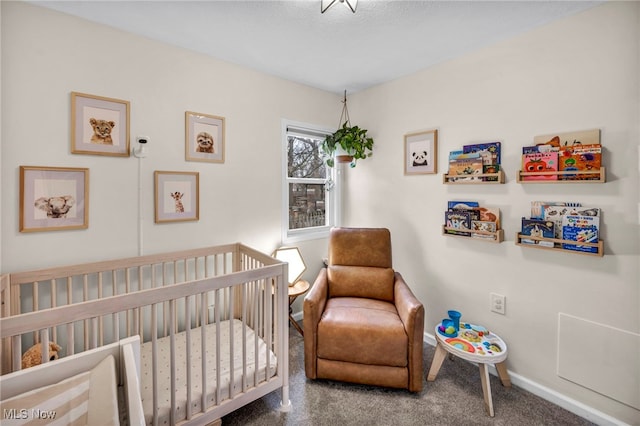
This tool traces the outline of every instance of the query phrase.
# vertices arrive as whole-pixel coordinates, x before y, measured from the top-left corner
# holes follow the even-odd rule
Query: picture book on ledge
[[[534,175],[530,174],[522,176],[522,181],[559,180],[601,180],[600,173],[579,173],[583,172],[599,172],[602,165],[602,149],[600,141],[600,129],[546,135],[534,137],[534,146],[525,146],[522,150],[522,171],[527,173],[556,171],[563,172],[556,175]],[[574,171],[577,173],[565,173]]]
[[[456,200],[448,202],[447,210],[445,213],[445,234],[459,235],[477,238],[496,240],[496,236],[491,234],[500,230],[500,212],[499,208],[481,206],[477,201],[461,201]]]
[[[575,241],[579,243],[597,243],[599,236],[600,217],[596,216],[568,215],[564,215],[562,222],[562,240]],[[598,253],[598,247],[594,246],[587,246],[579,244],[562,243],[563,249],[593,253]]]
[[[483,143],[464,145],[462,150],[451,151],[449,157],[449,168],[448,173],[450,182],[469,181],[498,181],[498,176],[485,176],[481,177],[475,175],[499,173],[501,166],[501,142],[488,142]]]
[[[558,171],[558,152],[533,152],[531,153],[526,153],[522,155],[522,171],[530,173],[537,172],[551,172]],[[549,175],[526,175],[521,178],[525,181],[557,180],[558,179],[557,175],[551,174]]]
[[[523,217],[520,242],[524,244],[537,244],[544,247],[552,247],[575,251],[591,253],[598,253],[598,246],[588,246],[578,243],[590,243],[595,244],[599,243],[601,209],[597,207],[585,206],[578,202],[531,201],[531,218]],[[528,239],[527,236],[532,236],[559,240],[563,242]],[[566,242],[575,240],[576,244]]]
[[[528,236],[550,238],[554,238],[554,224],[552,221],[548,221],[541,219],[536,219],[526,218],[522,217],[521,235],[522,234],[521,242],[525,244],[535,244],[546,247],[554,247],[554,241],[545,241],[525,238],[524,236]]]

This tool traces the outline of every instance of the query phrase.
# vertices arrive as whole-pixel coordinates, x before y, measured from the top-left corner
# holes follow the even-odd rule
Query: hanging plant
[[[351,126],[347,107],[346,90],[345,92],[343,103],[344,104],[340,120],[341,125],[337,131],[330,135],[327,135],[322,145],[323,152],[327,155],[326,164],[330,167],[335,167],[335,162],[342,163],[350,163],[350,167],[354,168],[358,159],[364,159],[371,156],[374,143],[373,139],[367,136],[367,130],[356,126]]]

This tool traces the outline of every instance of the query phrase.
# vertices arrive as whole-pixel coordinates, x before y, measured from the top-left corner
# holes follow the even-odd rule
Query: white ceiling
[[[597,5],[603,1],[395,1],[359,0],[355,15],[345,5],[337,3],[324,14],[320,13],[320,0],[275,1],[31,1],[36,4],[195,51],[283,78],[339,94],[346,90],[351,93],[403,76]]]

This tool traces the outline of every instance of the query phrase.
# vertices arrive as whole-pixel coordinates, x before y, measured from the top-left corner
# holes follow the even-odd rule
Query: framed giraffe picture
[[[186,221],[195,221],[199,220],[199,172],[162,171],[154,171],[155,191],[155,223],[175,222]]]

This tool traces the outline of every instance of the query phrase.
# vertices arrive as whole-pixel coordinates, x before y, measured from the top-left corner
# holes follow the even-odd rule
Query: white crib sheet
[[[234,370],[233,382],[234,395],[242,391],[243,360],[242,347],[242,321],[235,319],[234,320],[221,322],[220,329],[221,352],[220,357],[221,374],[220,401],[229,398],[230,370],[231,355],[229,342],[230,326],[232,322],[234,340],[233,366]],[[168,336],[157,340],[158,360],[158,424],[170,424],[170,390],[170,341]],[[177,410],[175,422],[186,418],[186,334],[182,332],[175,335],[176,371],[176,404]],[[141,393],[146,423],[151,424],[153,408],[152,351],[151,341],[141,345]],[[201,365],[201,328],[191,330],[192,413],[200,411],[201,403],[202,370]],[[216,397],[216,365],[215,361],[216,329],[215,324],[205,325],[207,348],[207,383],[206,402],[208,406],[213,405]],[[246,369],[245,386],[254,387],[255,357],[255,349],[254,330],[246,326]],[[267,347],[262,339],[258,337],[258,382],[264,381],[267,364]],[[269,349],[269,378],[276,374],[276,355]]]

